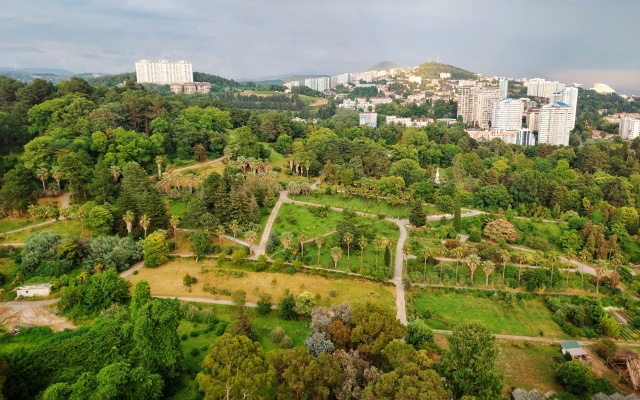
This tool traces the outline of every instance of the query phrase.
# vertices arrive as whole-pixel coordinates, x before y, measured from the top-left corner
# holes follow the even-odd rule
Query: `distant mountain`
[[[60,76],[61,75],[74,75],[74,73],[68,70],[63,69],[45,68],[20,68],[16,69],[7,67],[0,67],[0,72],[11,72],[9,71],[18,72],[29,73],[37,75],[39,74],[54,75]]]
[[[475,75],[473,72],[467,71],[457,67],[445,64],[434,62],[429,62],[418,65],[419,66],[411,70],[411,75],[419,76],[425,79],[439,79],[439,73],[451,73],[451,79],[474,79]]]
[[[387,61],[382,61],[368,68],[366,71],[378,70],[378,71],[382,70],[386,70],[398,68],[403,68],[402,66],[393,62]]]
[[[258,79],[242,78],[237,79],[238,82],[252,82],[262,84],[279,84],[281,85],[287,82],[294,81],[304,81],[304,79],[313,78],[325,77],[329,77],[329,75],[305,74],[283,74],[279,75],[274,75],[262,77]]]
[[[88,81],[90,84],[99,86],[112,87],[116,86],[126,81],[131,80],[135,81],[136,77],[135,72],[124,73],[115,75],[101,74],[94,74],[88,73],[76,75],[79,77]]]

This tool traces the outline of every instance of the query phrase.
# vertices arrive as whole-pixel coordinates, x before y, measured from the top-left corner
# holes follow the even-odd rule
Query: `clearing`
[[[15,327],[22,327],[26,328],[36,326],[49,326],[52,331],[62,331],[66,329],[74,329],[77,327],[65,318],[55,314],[57,308],[52,308],[48,306],[58,300],[46,300],[44,301],[6,302],[0,303],[0,323],[3,324],[5,329],[9,330]]]
[[[540,300],[516,300],[510,308],[504,302],[494,297],[488,298],[481,292],[471,293],[446,293],[441,290],[424,290],[416,292],[414,303],[419,315],[423,315],[424,311],[428,309],[433,315],[427,322],[433,329],[449,329],[453,326],[465,322],[478,322],[490,327],[494,333],[535,337],[540,336],[562,339],[569,338],[551,318],[552,314]]]
[[[147,280],[150,286],[152,295],[179,297],[201,297],[219,300],[230,300],[230,296],[221,294],[222,292],[231,293],[237,290],[244,290],[247,294],[247,302],[256,303],[261,293],[268,293],[272,295],[272,303],[277,304],[286,291],[296,295],[304,291],[309,291],[319,296],[318,305],[327,306],[347,300],[352,306],[358,303],[367,302],[391,308],[395,306],[394,288],[380,283],[350,279],[334,279],[303,273],[289,274],[273,272],[256,272],[243,270],[244,276],[217,275],[212,272],[202,273],[202,268],[217,268],[216,261],[207,260],[197,263],[193,260],[181,259],[171,261],[157,268],[141,268],[136,275],[131,275],[126,278],[134,285],[141,280]],[[197,278],[198,282],[192,285],[191,291],[183,285],[183,279],[186,273]],[[218,292],[214,294],[202,290],[206,283]],[[233,266],[227,268],[223,266],[222,270],[232,270]]]

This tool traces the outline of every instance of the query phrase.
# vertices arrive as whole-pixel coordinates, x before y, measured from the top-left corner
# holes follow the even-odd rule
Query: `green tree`
[[[200,391],[206,400],[213,399],[267,398],[276,376],[275,370],[266,360],[259,343],[255,342],[244,336],[232,336],[226,333],[212,345],[208,355],[204,358],[202,371],[196,377]]]
[[[9,210],[14,210],[21,213],[27,210],[28,205],[35,202],[35,193],[38,187],[33,177],[32,172],[25,168],[22,164],[18,164],[16,167],[9,171],[4,176],[4,183],[0,191],[0,204]]]
[[[426,215],[424,212],[421,201],[415,201],[412,206],[411,212],[409,218],[409,222],[415,227],[421,227],[425,225],[426,221]]]
[[[111,232],[114,218],[110,210],[105,206],[96,205],[91,208],[87,213],[86,224],[87,228],[91,231],[91,236],[93,237],[109,235]]]
[[[165,233],[162,231],[156,231],[151,234],[144,240],[143,249],[143,253],[144,265],[147,267],[156,267],[162,264],[168,260],[169,250],[166,240]]]
[[[561,364],[556,373],[556,378],[565,388],[570,393],[578,395],[590,393],[593,382],[593,377],[588,367],[578,360],[573,360]]]
[[[472,396],[479,400],[492,400],[501,396],[503,385],[503,377],[495,366],[499,352],[495,345],[496,339],[489,328],[477,323],[463,323],[454,328],[452,335],[448,336],[449,349],[445,354],[440,366],[440,370],[446,385],[452,393],[454,399],[459,399],[465,395]]]
[[[357,305],[353,309],[351,323],[353,327],[351,334],[351,341],[356,349],[362,354],[366,356],[378,356],[390,341],[394,339],[399,339],[405,336],[406,328],[396,318],[395,314],[392,310],[384,308],[369,303]]]
[[[282,318],[286,320],[297,320],[296,305],[293,295],[288,294],[283,297],[278,305],[278,315]]]
[[[295,311],[300,315],[311,316],[311,313],[317,304],[315,297],[312,293],[306,291],[297,296],[296,302],[296,306]]]
[[[188,237],[191,243],[190,249],[196,257],[196,263],[200,257],[204,257],[209,251],[211,246],[211,238],[209,232],[206,230],[200,229],[195,232]]]
[[[406,343],[412,345],[417,350],[421,349],[425,344],[431,344],[435,343],[434,335],[432,330],[421,320],[415,320],[408,324],[407,329],[407,333],[405,337]]]

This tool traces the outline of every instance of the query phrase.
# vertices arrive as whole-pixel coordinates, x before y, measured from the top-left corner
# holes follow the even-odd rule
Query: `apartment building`
[[[174,83],[182,83],[193,82],[193,72],[191,63],[183,60],[175,62],[166,60],[162,60],[155,62],[147,60],[141,60],[135,63],[136,73],[136,79],[138,83],[150,83],[162,85]]]

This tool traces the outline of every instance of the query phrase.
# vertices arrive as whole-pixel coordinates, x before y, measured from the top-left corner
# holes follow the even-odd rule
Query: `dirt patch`
[[[7,330],[18,327],[49,326],[54,331],[62,331],[65,329],[74,329],[77,327],[65,318],[54,313],[58,312],[57,307],[51,307],[47,305],[42,305],[36,304],[32,305],[4,303],[0,307],[0,322]]]
[[[319,99],[315,102],[310,105],[312,107],[318,107],[323,105],[327,105],[328,104],[328,100],[323,98],[321,99]]]

